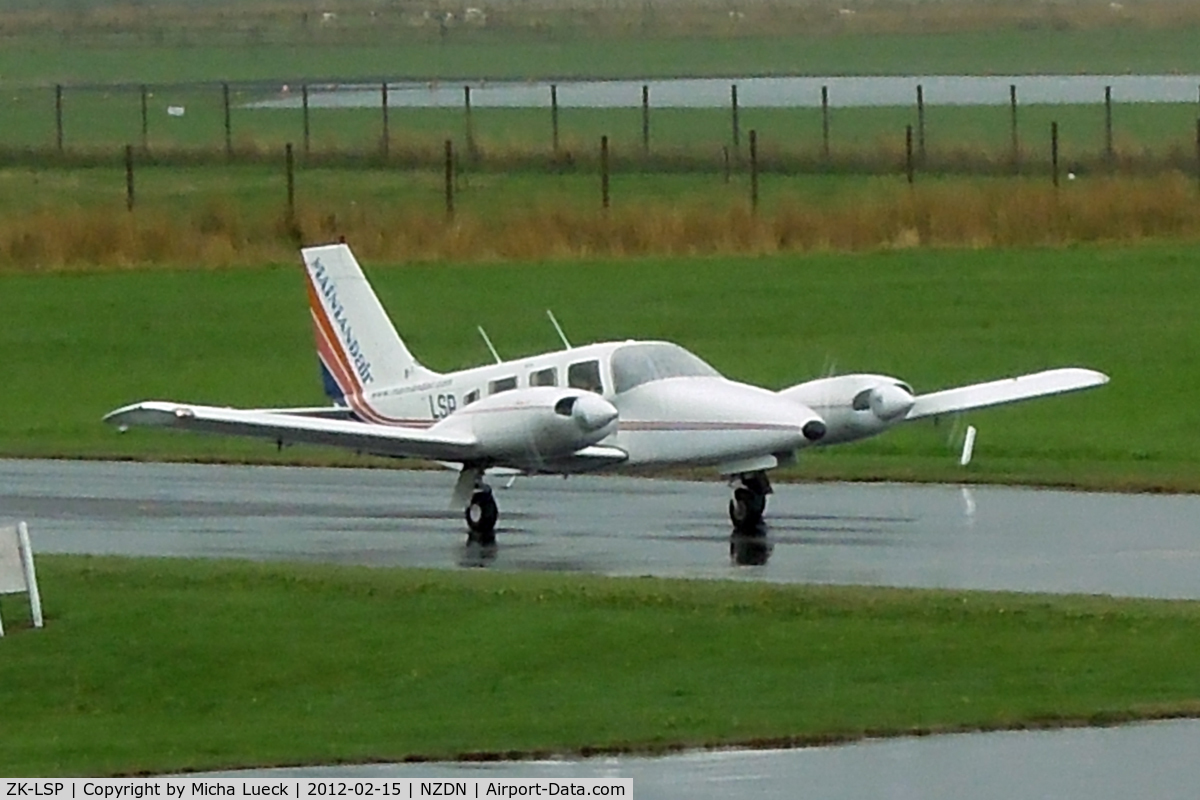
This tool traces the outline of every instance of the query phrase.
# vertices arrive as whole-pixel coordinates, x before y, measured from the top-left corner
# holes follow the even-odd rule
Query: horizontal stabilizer
[[[275,411],[245,410],[155,401],[148,401],[117,409],[106,416],[105,421],[121,427],[144,426],[253,437],[286,443],[300,443],[330,445],[378,455],[462,462],[480,458],[479,442],[472,435],[397,426],[389,426],[337,419],[319,418]]]
[[[1102,385],[1109,381],[1108,376],[1100,372],[1082,368],[1061,368],[1010,378],[955,388],[918,396],[904,419],[909,420],[1000,405],[1038,397],[1076,391]]]

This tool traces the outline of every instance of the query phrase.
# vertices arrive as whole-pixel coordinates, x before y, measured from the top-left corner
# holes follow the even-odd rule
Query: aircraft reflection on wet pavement
[[[763,566],[767,564],[775,548],[775,544],[766,532],[746,534],[735,529],[730,533],[728,549],[731,563],[738,566]],[[463,547],[458,566],[466,568],[486,568],[496,563],[499,547],[495,542],[485,544],[475,541],[468,541]]]

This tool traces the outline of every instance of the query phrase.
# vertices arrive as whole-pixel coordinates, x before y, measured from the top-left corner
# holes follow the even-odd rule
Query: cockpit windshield
[[[622,346],[614,351],[611,358],[611,367],[615,393],[621,393],[648,382],[677,377],[721,377],[718,372],[698,357],[677,345],[668,343],[636,343]]]

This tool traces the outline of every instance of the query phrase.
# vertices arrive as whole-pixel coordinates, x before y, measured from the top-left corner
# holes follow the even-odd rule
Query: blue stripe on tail
[[[335,404],[342,405],[346,404],[344,393],[323,361],[319,361],[320,369],[324,392]]]

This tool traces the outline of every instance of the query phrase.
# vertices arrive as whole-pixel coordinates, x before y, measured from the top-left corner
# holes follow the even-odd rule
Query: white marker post
[[[972,425],[968,425],[960,460],[960,465],[965,467],[969,464],[972,458],[976,437],[976,428]]]
[[[21,522],[15,525],[0,527],[0,594],[27,592],[29,596],[33,624],[35,628],[43,628],[43,617],[33,558],[33,554],[26,522]],[[2,621],[0,620],[0,636],[4,635]]]

